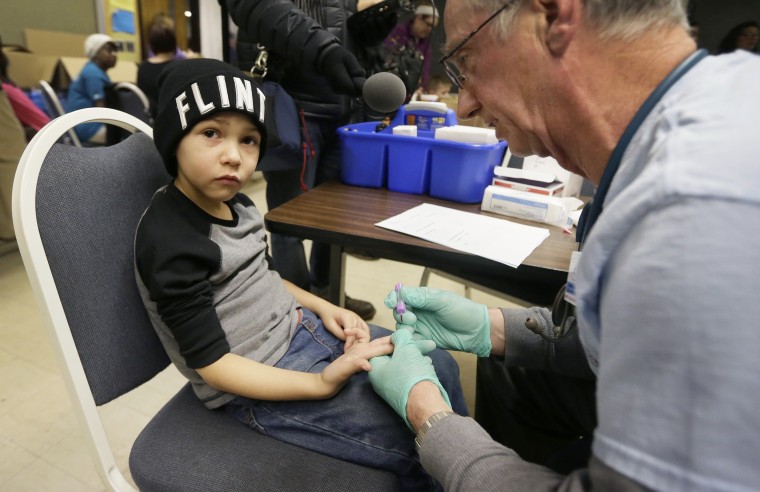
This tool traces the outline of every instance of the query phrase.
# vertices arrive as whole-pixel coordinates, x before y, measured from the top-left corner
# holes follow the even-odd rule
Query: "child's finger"
[[[356,341],[356,336],[347,334],[344,346],[344,352],[347,351],[353,346]]]
[[[370,363],[367,359],[358,359],[354,362],[358,368],[359,369],[368,372],[370,371],[372,367]]]

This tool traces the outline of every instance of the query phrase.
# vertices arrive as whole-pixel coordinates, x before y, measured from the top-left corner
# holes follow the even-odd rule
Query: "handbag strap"
[[[261,44],[257,44],[257,48],[259,52],[255,61],[253,65],[250,70],[251,76],[256,79],[260,79],[263,80],[266,76],[268,72],[267,62],[268,60],[268,53],[265,47]]]

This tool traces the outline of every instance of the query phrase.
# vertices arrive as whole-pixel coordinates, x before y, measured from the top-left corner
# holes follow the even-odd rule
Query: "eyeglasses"
[[[476,34],[498,15],[513,3],[513,1],[508,1],[471,32],[447,54],[441,58],[439,62],[443,67],[445,72],[450,79],[452,83],[462,89],[466,77],[461,71],[454,61],[449,59],[459,50]]]

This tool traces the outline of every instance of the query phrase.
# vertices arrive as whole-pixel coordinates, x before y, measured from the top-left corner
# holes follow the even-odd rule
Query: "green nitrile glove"
[[[414,326],[401,323],[396,323],[396,331],[401,330],[406,330],[412,333],[412,338],[414,343],[420,351],[422,355],[426,355],[436,349],[437,347],[434,341],[425,338],[421,335],[417,333],[414,333]]]
[[[440,348],[473,353],[481,357],[488,357],[491,351],[490,322],[487,307],[450,292],[424,287],[402,287],[399,294],[407,307],[402,319],[394,310],[394,317],[400,324],[413,327],[415,332],[424,338],[432,340]],[[397,293],[393,289],[384,300],[386,307],[393,308],[397,307]]]
[[[369,374],[369,379],[374,389],[404,420],[409,428],[414,430],[407,420],[406,409],[408,396],[413,386],[422,381],[430,381],[437,385],[446,403],[450,406],[450,401],[447,393],[440,383],[430,358],[421,353],[411,331],[407,329],[402,329],[396,331],[391,337],[394,347],[394,352],[389,356],[381,356],[375,357],[370,360],[372,368]]]

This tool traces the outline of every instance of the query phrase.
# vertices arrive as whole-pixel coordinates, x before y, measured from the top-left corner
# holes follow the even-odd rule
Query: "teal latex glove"
[[[426,339],[432,340],[440,348],[474,353],[480,357],[488,357],[491,351],[490,322],[487,307],[450,292],[424,287],[402,287],[399,293],[406,306],[406,311],[401,318],[394,310],[394,317],[399,323],[398,327],[413,326],[414,332]],[[397,304],[397,294],[394,289],[386,296],[384,303],[388,308],[395,308]]]
[[[413,333],[408,329],[399,329],[391,337],[394,347],[394,352],[389,356],[381,356],[375,357],[370,360],[372,368],[369,374],[369,379],[374,389],[404,420],[409,428],[414,430],[408,421],[406,411],[408,396],[413,386],[422,381],[430,381],[437,385],[445,401],[450,407],[450,401],[447,393],[441,385],[436,373],[431,359],[421,353],[417,343],[413,338]]]

